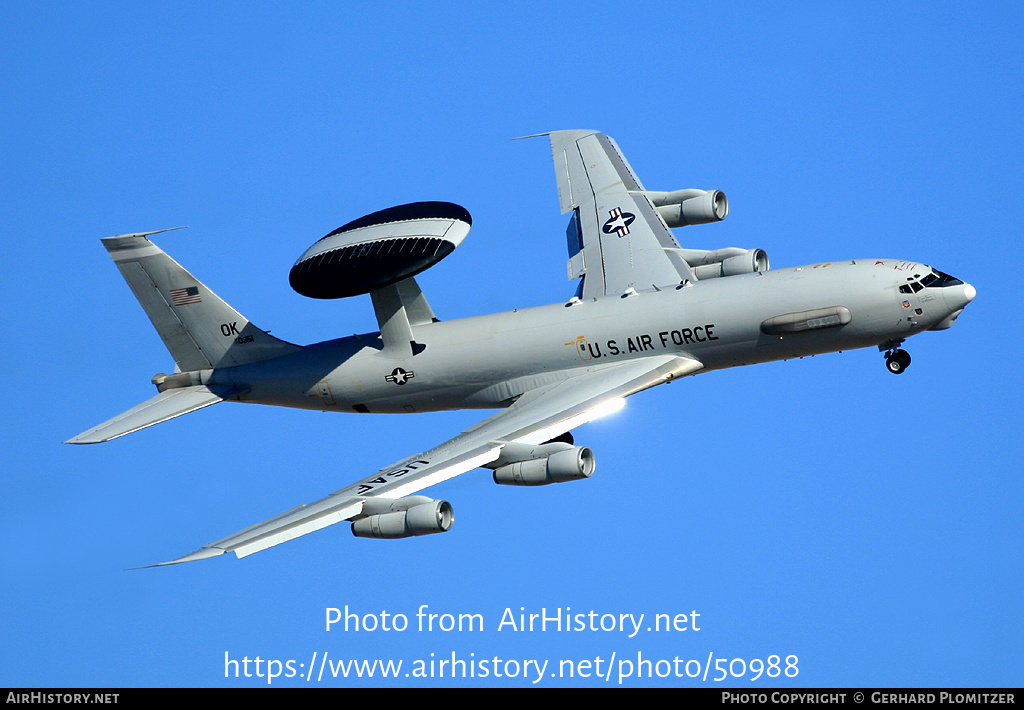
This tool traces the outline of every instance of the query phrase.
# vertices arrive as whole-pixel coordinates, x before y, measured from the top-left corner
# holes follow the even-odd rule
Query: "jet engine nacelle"
[[[446,532],[454,522],[454,515],[452,507],[447,501],[430,499],[425,496],[412,496],[398,499],[367,499],[363,505],[363,513],[368,515],[352,522],[352,533],[357,537],[392,539]]]
[[[644,193],[652,202],[668,226],[674,228],[690,225],[711,223],[723,220],[727,216],[729,208],[727,198],[724,192],[717,190],[684,189],[671,192],[658,192],[648,191]]]
[[[760,249],[745,249],[732,247],[715,250],[704,250],[682,249],[677,251],[690,266],[699,280],[766,271],[770,270],[770,262],[767,253]]]
[[[503,485],[536,486],[581,479],[590,477],[595,469],[595,461],[593,453],[588,447],[579,447],[561,443],[551,443],[519,450],[513,445],[506,446],[502,453],[502,457],[490,466],[494,468],[493,476],[495,483]],[[520,455],[524,458],[506,463],[509,458],[519,459]]]

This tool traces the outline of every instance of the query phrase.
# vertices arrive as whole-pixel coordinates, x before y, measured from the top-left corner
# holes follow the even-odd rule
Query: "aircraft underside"
[[[309,247],[290,270],[290,282],[299,293],[318,299],[368,294],[380,331],[303,346],[285,342],[256,327],[148,239],[154,232],[115,236],[101,240],[175,360],[174,373],[155,375],[156,396],[69,440],[76,444],[101,443],[226,400],[349,413],[408,413],[469,408],[499,410],[478,424],[430,450],[408,456],[332,494],[217,541],[164,565],[234,552],[239,558],[341,521],[350,521],[356,537],[396,538],[449,531],[455,518],[450,504],[414,493],[477,467],[491,468],[495,484],[532,486],[586,479],[595,471],[593,451],[574,442],[569,431],[622,405],[624,398],[666,382],[708,371],[877,346],[890,373],[903,374],[911,360],[901,344],[920,331],[948,329],[976,294],[972,286],[920,263],[891,259],[859,259],[772,270],[764,250],[733,247],[710,250],[682,248],[671,229],[722,221],[730,210],[722,191],[689,189],[662,192],[646,190],[612,139],[596,131],[558,131],[550,134],[560,206],[569,217],[567,274],[579,281],[575,297],[549,305],[449,321],[437,318],[414,276],[454,252],[473,224],[465,208],[445,202],[421,202],[379,210],[335,229]]]

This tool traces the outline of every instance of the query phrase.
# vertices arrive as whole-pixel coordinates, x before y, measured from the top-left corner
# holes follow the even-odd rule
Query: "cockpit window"
[[[934,270],[922,278],[916,274],[911,278],[907,279],[908,283],[901,285],[899,288],[900,293],[907,294],[919,292],[923,288],[940,288],[964,284],[961,280],[937,270]]]
[[[942,288],[964,284],[961,280],[937,270],[933,270],[933,273],[928,275],[922,280],[922,284],[927,287],[938,288]]]
[[[963,281],[937,270],[933,269],[932,272],[921,278],[919,274],[916,274],[912,277],[907,278],[907,283],[899,285],[899,292],[903,294],[910,294],[919,292],[924,288],[940,288],[958,285],[962,285]]]

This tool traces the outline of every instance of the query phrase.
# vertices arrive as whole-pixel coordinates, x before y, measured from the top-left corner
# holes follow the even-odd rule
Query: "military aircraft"
[[[567,231],[569,279],[580,279],[573,298],[549,305],[449,321],[436,319],[414,276],[454,250],[470,230],[469,212],[449,202],[426,202],[389,208],[348,223],[315,243],[294,265],[289,278],[294,289],[315,299],[370,294],[380,331],[297,347],[254,326],[149,240],[153,232],[114,236],[101,240],[175,359],[175,373],[154,376],[157,396],[67,441],[76,445],[103,442],[225,400],[337,412],[392,413],[478,408],[500,411],[435,448],[409,456],[315,502],[295,508],[162,565],[197,560],[232,552],[240,558],[341,521],[349,521],[358,537],[399,538],[448,531],[454,520],[451,504],[414,493],[478,467],[491,468],[495,483],[533,486],[588,478],[596,461],[590,448],[575,445],[570,430],[619,407],[625,397],[665,382],[713,370],[859,348],[879,348],[891,373],[903,374],[911,359],[899,346],[912,334],[949,328],[976,294],[974,287],[921,263],[889,258],[836,261],[772,270],[764,250],[737,248],[706,250],[681,248],[670,228],[721,221],[728,214],[728,201],[720,190],[646,191],[614,141],[598,131],[572,130],[542,134],[550,140],[562,213],[571,213]]]

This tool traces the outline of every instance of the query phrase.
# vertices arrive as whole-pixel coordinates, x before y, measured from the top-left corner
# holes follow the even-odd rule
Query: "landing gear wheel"
[[[911,358],[909,354],[903,350],[897,350],[886,356],[886,366],[889,371],[894,374],[902,374],[910,364]]]

